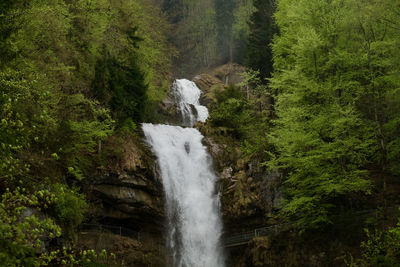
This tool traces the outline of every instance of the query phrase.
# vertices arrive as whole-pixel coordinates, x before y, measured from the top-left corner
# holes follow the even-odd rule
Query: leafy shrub
[[[67,237],[75,240],[76,236],[75,232],[77,227],[81,224],[84,218],[84,214],[88,208],[88,204],[86,203],[84,195],[80,194],[75,190],[68,189],[65,185],[60,184],[56,184],[52,187],[54,191],[57,196],[55,203],[55,215],[57,219],[64,228],[66,232]]]
[[[376,229],[372,232],[366,229],[367,240],[361,243],[362,253],[362,258],[356,260],[352,259],[352,262],[348,265],[354,267],[358,266],[381,267],[394,267],[400,265],[400,217],[399,221],[396,227],[391,228],[385,231],[381,231]]]
[[[212,110],[210,115],[211,121],[215,126],[224,126],[232,128],[236,128],[240,127],[243,117],[241,113],[245,107],[245,102],[241,100],[234,98],[230,98],[220,104],[216,108]]]
[[[54,259],[54,254],[47,251],[43,252],[42,247],[44,247],[44,241],[61,235],[61,230],[50,218],[39,218],[41,208],[54,203],[55,199],[55,195],[46,190],[37,191],[33,194],[27,193],[25,189],[18,188],[14,191],[8,190],[2,195],[0,205],[0,266],[37,266],[44,265]]]
[[[217,105],[212,108],[210,114],[210,120],[213,125],[219,127],[225,127],[232,128],[235,134],[238,138],[241,133],[241,127],[245,122],[248,114],[245,112],[247,108],[247,103],[242,92],[236,87],[231,84],[229,87],[223,90],[219,90],[215,92],[215,96],[217,101]]]
[[[218,104],[220,104],[232,98],[237,99],[245,99],[245,96],[241,90],[237,87],[233,85],[229,85],[228,87],[222,90],[215,90],[214,94]]]
[[[124,133],[125,132],[129,133],[135,131],[137,127],[136,123],[130,118],[126,119],[122,124],[121,129]]]

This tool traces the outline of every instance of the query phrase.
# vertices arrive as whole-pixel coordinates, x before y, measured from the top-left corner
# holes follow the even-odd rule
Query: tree
[[[120,122],[120,126],[125,120],[130,119],[136,122],[140,122],[143,118],[145,105],[147,104],[147,91],[148,87],[143,80],[145,80],[144,75],[136,64],[136,59],[133,55],[127,60],[128,64],[120,61],[107,51],[104,51],[104,58],[99,59],[96,64],[95,73],[95,78],[92,85],[95,96],[103,103],[110,107],[113,112],[115,117]]]
[[[278,4],[276,19],[281,35],[275,39],[273,46],[274,58],[274,71],[270,86],[279,92],[276,108],[278,118],[270,138],[275,145],[277,151],[275,159],[269,162],[270,168],[279,168],[286,173],[286,193],[287,201],[282,213],[296,219],[301,228],[318,227],[331,223],[330,215],[338,205],[342,205],[356,192],[368,193],[370,186],[367,165],[372,162],[379,163],[385,156],[376,157],[376,151],[382,151],[377,155],[397,154],[396,149],[387,152],[386,137],[397,143],[398,137],[384,132],[383,124],[390,125],[396,120],[392,109],[385,109],[387,103],[399,103],[398,92],[399,85],[397,77],[399,68],[392,60],[398,53],[396,46],[390,45],[398,39],[398,31],[383,21],[389,20],[389,6],[394,9],[394,1],[387,0],[384,4],[368,1],[361,2],[352,0],[327,2],[282,0]],[[388,95],[393,97],[390,101]]]
[[[174,26],[169,37],[172,41],[175,47],[179,50],[179,54],[176,58],[175,63],[178,67],[181,75],[192,75],[200,69],[206,68],[215,64],[217,56],[217,39],[216,16],[214,0],[198,0],[174,1],[164,1],[165,4],[164,9],[170,21],[175,22]]]
[[[362,266],[387,266],[392,267],[400,265],[400,219],[395,227],[382,230],[376,229],[365,229],[368,240],[361,242],[362,258],[354,260],[352,256],[349,266],[353,267]]]
[[[272,65],[272,51],[270,46],[274,35],[277,31],[273,17],[275,7],[273,0],[253,0],[253,3],[255,10],[250,19],[250,32],[247,45],[247,51],[245,61],[246,65],[251,68],[259,71],[262,79],[269,78],[273,69]]]
[[[85,197],[78,191],[83,179],[88,179],[101,164],[98,158],[108,158],[110,151],[101,151],[101,143],[115,133],[115,117],[122,128],[126,122],[131,130],[143,117],[144,109],[147,104],[148,88],[152,89],[152,100],[159,100],[166,92],[158,87],[168,75],[170,55],[166,52],[171,50],[164,34],[169,25],[164,25],[165,18],[159,15],[160,8],[153,6],[154,1],[58,0],[51,1],[33,0],[5,0],[0,3],[0,201],[0,266],[82,265],[93,260],[111,263],[107,259],[102,260],[92,251],[78,251],[73,248],[74,237],[87,209]],[[58,249],[58,245],[47,242],[62,235],[63,239],[58,241],[69,248]]]
[[[60,236],[62,230],[50,219],[40,219],[37,215],[33,214],[32,209],[37,208],[43,205],[48,205],[54,202],[55,195],[43,190],[36,192],[36,194],[26,194],[25,190],[18,189],[12,192],[7,190],[2,196],[0,206],[0,264],[4,266],[37,266],[46,265],[54,259],[56,254],[48,251],[44,252],[39,251],[44,244],[44,240],[49,240]]]
[[[234,44],[232,27],[234,22],[234,11],[237,5],[237,0],[214,0],[215,9],[216,17],[217,41],[217,54],[221,63],[225,63],[229,61],[233,61],[233,49]]]
[[[345,27],[355,27],[351,41],[358,43],[358,52],[354,48],[350,50],[354,56],[363,57],[360,65],[364,71],[363,75],[358,77],[363,88],[362,99],[358,102],[358,106],[366,120],[373,125],[375,138],[378,151],[375,161],[381,172],[383,180],[383,188],[386,190],[385,176],[393,174],[397,175],[400,174],[400,166],[397,159],[400,157],[400,141],[399,137],[400,129],[400,118],[399,114],[400,108],[400,96],[399,92],[400,82],[400,77],[399,73],[400,67],[398,61],[400,54],[400,50],[397,44],[400,39],[400,8],[396,1],[388,0],[377,3],[366,1],[362,2],[363,6],[358,2],[349,1],[349,10],[355,10],[353,15],[348,14],[349,19]]]
[[[18,25],[15,23],[14,18],[18,16],[17,14],[10,13],[14,6],[18,4],[24,5],[26,2],[26,0],[5,0],[0,3],[0,54],[2,55],[0,58],[0,67],[6,64],[9,60],[15,56],[11,52],[9,49],[9,44],[7,40],[13,32],[18,29]]]
[[[233,37],[235,47],[234,52],[235,52],[234,57],[234,61],[244,65],[244,59],[247,49],[247,44],[250,33],[250,20],[251,16],[256,10],[253,4],[253,0],[239,0],[236,9],[234,12],[234,23],[232,27]]]

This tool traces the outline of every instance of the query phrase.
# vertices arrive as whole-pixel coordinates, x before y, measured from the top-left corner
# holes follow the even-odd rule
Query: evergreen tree
[[[164,0],[163,3],[163,9],[162,7],[163,12],[167,13],[168,15],[169,21],[172,23],[176,23],[180,22],[183,18],[183,8],[184,6],[182,0]]]
[[[269,78],[273,69],[272,58],[272,51],[270,45],[272,42],[273,37],[277,30],[272,16],[275,8],[273,0],[253,0],[253,3],[255,10],[250,19],[250,34],[248,39],[246,56],[245,61],[247,66],[260,72],[261,78]]]
[[[18,15],[9,13],[16,4],[25,5],[27,0],[4,0],[0,2],[0,56],[1,54],[0,61],[0,67],[8,62],[14,56],[10,51],[10,47],[7,41],[9,37],[18,27],[15,23],[15,17]]]
[[[234,61],[240,64],[244,64],[244,59],[246,52],[247,48],[247,44],[250,32],[250,26],[249,24],[251,15],[255,12],[255,8],[253,4],[253,0],[239,0],[236,9],[234,13],[235,20],[232,28],[234,43]]]
[[[214,0],[216,16],[217,40],[217,54],[221,63],[225,63],[233,60],[233,49],[234,44],[232,27],[234,22],[234,11],[237,4],[237,0]]]
[[[142,122],[145,107],[147,103],[147,93],[148,85],[145,84],[145,79],[144,75],[137,64],[137,58],[134,54],[120,61],[116,56],[111,54],[105,47],[102,55],[98,60],[95,67],[95,76],[92,84],[92,88],[95,96],[103,103],[110,107],[113,112],[116,119],[122,124],[127,120],[132,120],[136,122]],[[129,39],[133,47],[138,48],[139,42],[144,40],[136,36],[137,28],[133,28],[129,34]]]

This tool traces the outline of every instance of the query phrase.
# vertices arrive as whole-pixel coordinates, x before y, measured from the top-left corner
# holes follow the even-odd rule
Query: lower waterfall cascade
[[[212,160],[202,142],[203,137],[197,129],[178,126],[144,123],[142,127],[147,141],[157,157],[166,199],[166,212],[168,221],[167,244],[172,254],[172,265],[178,267],[225,267],[223,251],[220,241],[222,230],[222,226],[219,209],[219,198],[215,191],[215,183],[217,179],[212,167]],[[173,90],[176,102],[185,122],[185,116],[189,119],[190,127],[197,121],[206,121],[208,114],[207,108],[198,104],[201,92],[193,82],[183,79],[174,81]],[[193,105],[197,112],[191,113]]]

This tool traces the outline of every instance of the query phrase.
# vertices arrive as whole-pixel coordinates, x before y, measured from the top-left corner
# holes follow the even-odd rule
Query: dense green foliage
[[[17,188],[13,191],[6,190],[2,195],[0,206],[0,262],[2,266],[82,266],[91,262],[100,263],[104,262],[108,266],[115,263],[115,256],[104,251],[99,254],[95,253],[94,250],[76,252],[65,247],[61,248],[54,247],[50,249],[45,247],[45,243],[58,237],[62,234],[61,228],[55,223],[55,221],[47,216],[47,212],[52,210],[53,205],[57,206],[58,217],[63,216],[66,218],[72,218],[77,216],[75,212],[81,216],[82,207],[72,206],[73,211],[65,201],[64,191],[52,192],[48,190],[39,190],[30,194],[24,189]],[[67,198],[75,198],[72,191],[67,194]],[[65,214],[65,209],[70,209],[70,211]],[[59,209],[59,205],[64,206]],[[81,204],[83,200],[81,197]]]
[[[254,164],[249,158],[259,160],[259,167],[267,166],[270,173],[278,170],[282,176],[283,205],[279,207],[278,216],[282,222],[288,222],[302,233],[309,234],[316,229],[322,234],[329,232],[346,212],[381,206],[398,205],[398,192],[397,183],[400,165],[400,60],[400,6],[396,0],[372,1],[340,0],[336,1],[254,0],[252,10],[244,0],[235,11],[236,20],[232,27],[234,36],[241,35],[246,41],[244,62],[249,67],[238,89],[230,87],[221,92],[215,92],[217,103],[210,111],[210,122],[213,127],[221,128],[220,133],[234,139],[242,148],[241,160]],[[363,258],[353,261],[351,266],[397,266],[400,260],[398,252],[398,226],[388,231],[375,230],[368,232],[368,241],[362,242]],[[254,180],[241,172],[236,172],[235,181],[228,184],[227,191],[231,192],[227,210],[231,209],[242,210],[256,205],[258,195],[252,199],[254,191],[248,190]],[[267,214],[268,222],[277,218]],[[248,23],[243,24],[241,18],[247,18]],[[239,217],[244,214],[239,212],[233,215]]]
[[[266,150],[270,145],[267,139],[267,133],[270,129],[270,112],[267,103],[270,98],[266,86],[262,84],[259,78],[259,73],[250,70],[244,74],[244,80],[242,84],[238,84],[243,88],[247,88],[247,92],[243,92],[240,88],[232,85],[223,90],[219,89],[214,93],[217,102],[211,109],[209,121],[213,127],[221,127],[228,130],[230,136],[238,140],[246,157],[255,157],[260,159],[267,156]]]
[[[384,174],[396,174],[397,163],[391,160],[399,157],[398,151],[399,129],[398,119],[399,97],[399,66],[397,61],[399,37],[396,21],[399,21],[398,8],[394,2],[389,0],[377,3],[369,1],[330,1],[332,2],[283,0],[278,2],[276,21],[282,34],[274,40],[274,72],[270,87],[279,92],[276,108],[278,118],[271,136],[271,141],[275,146],[277,151],[276,158],[269,163],[272,168],[279,168],[285,171],[288,177],[286,183],[287,203],[282,211],[288,215],[295,216],[302,227],[311,227],[331,222],[329,216],[338,198],[348,197],[351,193],[360,192],[368,193],[370,188],[367,165],[372,164]]]
[[[255,0],[249,15],[249,6],[241,2],[241,8],[235,10],[249,21],[245,24],[234,22],[233,28],[234,35],[244,31],[247,39],[247,65],[251,68],[245,73],[243,82],[238,85],[240,89],[232,87],[214,93],[217,103],[211,108],[210,123],[239,142],[243,152],[242,158],[256,158],[271,171],[279,170],[283,176],[284,205],[280,211],[280,218],[285,221],[292,221],[301,233],[311,228],[322,230],[335,222],[336,215],[345,210],[371,204],[366,202],[364,197],[370,195],[375,199],[377,190],[385,195],[387,191],[387,179],[399,176],[400,108],[400,67],[399,63],[400,21],[400,7],[392,0],[379,1],[304,1],[281,0],[276,2]],[[239,178],[235,186],[237,192],[243,182]],[[372,261],[371,257],[364,262]]]
[[[210,115],[210,119],[214,126],[218,127],[228,127],[234,130],[234,134],[238,136],[242,136],[246,132],[242,128],[246,122],[250,117],[250,114],[246,114],[244,111],[248,109],[244,94],[237,88],[232,85],[226,89],[221,92],[216,93],[217,102],[218,106],[212,110]]]
[[[164,34],[170,26],[160,14],[161,9],[148,1],[66,1],[62,0],[48,1],[15,1],[0,2],[0,140],[0,191],[3,201],[0,207],[1,242],[0,266],[37,266],[49,263],[56,265],[79,264],[96,259],[98,255],[87,252],[83,255],[66,248],[61,250],[48,242],[57,238],[69,247],[76,241],[76,230],[83,221],[88,205],[79,188],[82,182],[86,182],[101,164],[107,164],[109,150],[101,150],[101,144],[122,131],[130,135],[138,123],[143,121],[149,111],[150,104],[161,100],[166,93],[163,83],[167,80],[171,55],[175,52],[168,43]]]
[[[144,109],[146,104],[147,98],[146,94],[147,86],[144,82],[144,77],[136,63],[135,58],[128,59],[124,59],[125,62],[119,62],[114,56],[114,58],[105,51],[106,56],[96,63],[95,76],[93,83],[93,90],[96,97],[109,106],[119,121],[123,124],[125,120],[130,119],[138,122],[143,120]],[[136,41],[132,39],[133,45],[136,45]]]
[[[65,230],[67,237],[71,238],[72,240],[76,239],[75,232],[77,228],[83,221],[84,217],[84,213],[87,212],[88,206],[85,199],[83,195],[78,193],[74,190],[68,189],[65,185],[59,184],[54,184],[53,187],[53,193],[57,196],[57,200],[54,205],[55,217]]]
[[[392,267],[399,266],[400,262],[400,221],[396,226],[382,231],[376,229],[372,230],[366,229],[365,230],[367,236],[367,240],[361,243],[362,253],[361,258],[357,259],[351,258],[348,265],[352,267],[361,266],[383,266]]]
[[[46,242],[60,237],[72,244],[75,240],[77,227],[83,222],[88,203],[78,187],[117,154],[117,150],[104,145],[121,135],[132,134],[140,122],[151,120],[154,110],[167,93],[172,59],[179,74],[193,74],[210,67],[232,61],[245,64],[248,68],[240,84],[213,88],[216,102],[211,105],[209,125],[241,147],[240,160],[257,162],[262,171],[279,172],[283,178],[284,203],[279,215],[283,221],[293,221],[300,231],[323,229],[335,222],[335,215],[362,202],[364,196],[380,190],[386,206],[387,178],[400,177],[400,8],[397,0],[276,0],[111,0],[48,1],[4,0],[0,4],[0,165],[0,265],[19,266],[37,266],[41,264],[83,264],[89,258],[56,248],[46,246]],[[368,232],[368,240],[362,244],[364,254],[353,265],[370,266],[395,266],[399,260],[399,226],[384,232]],[[249,180],[244,170],[238,176],[235,192],[237,201],[232,205],[239,210],[247,207],[252,200],[262,201],[262,196],[245,195]]]
[[[0,204],[0,263],[4,266],[38,266],[43,265],[51,261],[56,256],[52,253],[41,253],[40,258],[36,254],[37,250],[41,248],[42,240],[60,236],[62,230],[50,219],[40,219],[38,215],[32,214],[32,210],[28,210],[25,206],[35,207],[39,209],[55,202],[55,196],[46,191],[39,191],[34,194],[27,196],[23,190],[18,189],[13,192],[7,191],[2,195],[2,200]]]
[[[141,6],[139,2],[125,3],[101,1],[81,1],[70,3],[59,0],[48,3],[37,1],[7,6],[6,15],[9,26],[14,29],[2,43],[6,43],[14,58],[3,58],[0,79],[1,92],[0,101],[1,107],[2,177],[24,177],[31,176],[35,181],[38,177],[55,176],[58,180],[66,170],[77,178],[82,178],[82,172],[91,165],[92,158],[99,143],[113,133],[115,125],[114,119],[120,122],[129,121],[128,125],[142,120],[147,99],[156,100],[163,94],[151,92],[159,81],[160,74],[150,74],[159,70],[165,61],[168,66],[167,58],[158,58],[157,54],[168,46],[160,39],[156,41],[150,36],[137,37],[139,33],[147,30],[140,29],[137,25],[151,27],[157,23],[148,18],[138,20],[128,14],[149,9],[147,5]],[[43,165],[51,165],[47,170]],[[11,182],[3,179],[2,183]]]

